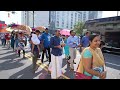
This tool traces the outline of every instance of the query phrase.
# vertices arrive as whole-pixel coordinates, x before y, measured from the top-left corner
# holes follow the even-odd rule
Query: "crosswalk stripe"
[[[47,71],[49,71],[49,70],[44,67],[48,67],[47,68],[49,67],[45,64],[39,64],[42,62],[38,61],[37,60],[37,65],[38,65],[43,69]],[[32,56],[31,58],[29,54],[25,54],[25,58],[26,56],[31,62],[32,60]],[[71,79],[63,74],[61,75],[66,79]],[[50,72],[51,72],[52,71],[50,71]]]

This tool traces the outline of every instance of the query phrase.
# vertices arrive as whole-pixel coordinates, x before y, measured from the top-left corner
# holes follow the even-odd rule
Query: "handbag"
[[[77,71],[75,73],[75,79],[92,79],[93,76],[88,76],[82,73],[78,72],[78,68],[80,67],[80,61],[79,64],[77,68]]]
[[[75,72],[75,79],[92,79],[92,76],[88,76],[84,74],[77,72]]]

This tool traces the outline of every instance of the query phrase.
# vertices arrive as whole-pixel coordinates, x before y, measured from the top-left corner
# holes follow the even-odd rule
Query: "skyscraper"
[[[102,11],[89,11],[89,13],[88,20],[93,19],[103,18],[102,17]]]
[[[43,26],[48,27],[52,30],[65,28],[68,29],[73,29],[75,24],[78,22],[84,22],[90,19],[92,19],[101,18],[102,16],[102,12],[100,11],[34,11],[34,27]],[[22,20],[23,24],[26,24],[30,26],[31,27],[33,27],[33,11],[22,11]]]

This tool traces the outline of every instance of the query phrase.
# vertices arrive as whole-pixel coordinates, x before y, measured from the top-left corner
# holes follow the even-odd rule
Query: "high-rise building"
[[[68,29],[73,29],[74,25],[78,22],[80,21],[84,22],[90,19],[92,19],[101,18],[102,16],[102,12],[100,11],[34,11],[34,15],[33,16],[33,11],[22,11],[22,20],[23,24],[26,24],[30,26],[31,27],[33,27],[34,24],[34,27],[43,26],[48,27],[52,30],[65,28]],[[33,24],[33,20],[34,18],[34,22]]]
[[[102,17],[102,11],[89,11],[89,13],[88,20],[93,19],[103,18]]]
[[[54,24],[55,28],[63,28],[72,29],[74,26],[76,22],[81,21],[82,21],[82,12],[78,11],[52,11],[50,12],[55,14],[53,16],[51,13],[50,18],[52,21],[53,19],[52,23],[54,20]],[[50,22],[51,22],[51,21],[50,20]]]
[[[22,15],[21,20],[22,18],[22,24],[25,24],[31,26],[29,27],[34,27],[43,26],[48,27],[49,25],[49,11],[34,11],[34,14],[33,11],[22,11]],[[34,21],[34,22],[33,23],[33,21]]]

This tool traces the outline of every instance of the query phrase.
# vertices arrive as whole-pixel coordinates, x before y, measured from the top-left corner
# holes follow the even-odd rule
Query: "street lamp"
[[[117,11],[117,17],[119,15],[119,11]]]
[[[33,12],[33,29],[34,27],[34,10]]]
[[[33,14],[33,29],[34,27],[34,13],[36,12],[32,11],[34,12],[30,14]],[[29,13],[30,13],[30,12],[29,11]]]

